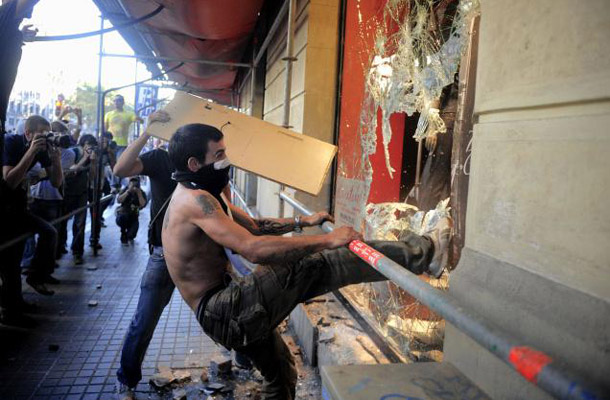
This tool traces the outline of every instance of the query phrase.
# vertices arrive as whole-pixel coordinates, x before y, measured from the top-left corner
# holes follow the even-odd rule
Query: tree
[[[98,128],[95,125],[97,120],[96,116],[97,112],[97,85],[93,85],[88,83],[82,83],[77,88],[74,94],[68,99],[68,104],[73,107],[78,107],[82,109],[83,117],[83,122],[90,130],[94,131]],[[113,103],[113,93],[106,94],[105,103],[105,112],[107,112],[114,108]],[[125,104],[125,110],[133,110],[133,108],[130,104]]]

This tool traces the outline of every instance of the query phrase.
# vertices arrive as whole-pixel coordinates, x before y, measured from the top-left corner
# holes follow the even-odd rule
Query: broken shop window
[[[437,219],[454,212],[454,186],[459,181],[453,161],[464,158],[464,154],[456,154],[455,146],[470,141],[471,129],[464,130],[459,115],[458,87],[462,90],[462,75],[459,70],[471,42],[472,20],[479,12],[478,0],[388,0],[381,9],[375,1],[358,0],[348,3],[345,58],[343,76],[341,119],[335,211],[337,222],[350,225],[364,233],[366,239],[399,240],[408,232],[426,234]],[[445,322],[390,281],[352,286],[341,291],[405,360],[440,359]],[[441,290],[448,289],[448,274],[439,279],[422,278]],[[469,137],[454,138],[454,132],[459,130]],[[357,35],[357,40],[350,42],[349,34]],[[459,258],[459,250],[453,258],[454,266]],[[357,112],[352,111],[353,104],[360,104]],[[461,213],[466,206],[457,205]],[[360,78],[362,83],[351,83]],[[465,200],[463,192],[458,198]],[[463,219],[460,228],[463,236]]]

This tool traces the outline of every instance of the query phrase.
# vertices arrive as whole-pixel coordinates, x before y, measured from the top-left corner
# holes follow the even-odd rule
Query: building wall
[[[458,267],[451,277],[450,293],[523,341],[568,362],[579,374],[601,382],[610,375],[610,337],[610,213],[605,205],[610,195],[610,61],[610,1],[598,0],[577,3],[567,0],[482,0],[480,41],[475,110],[478,121],[474,128],[471,175],[466,226],[466,250]],[[549,397],[519,377],[485,350],[450,326],[447,331],[445,347],[446,360],[453,362],[495,399],[540,399]]]
[[[335,111],[336,71],[339,6],[339,0],[297,0],[295,18],[294,55],[297,59],[293,64],[290,109],[290,125],[292,130],[332,143],[333,139]],[[285,57],[286,35],[286,21],[283,21],[268,49],[264,92],[263,119],[282,126],[284,109],[284,93],[286,81],[286,62],[281,59]],[[261,215],[270,217],[293,216],[293,209],[288,205],[281,205],[277,194],[281,186],[263,178],[258,178],[256,206]],[[313,210],[329,209],[330,191],[330,173],[321,192],[317,197],[287,190]],[[241,99],[242,111],[249,112],[250,88],[244,88]]]

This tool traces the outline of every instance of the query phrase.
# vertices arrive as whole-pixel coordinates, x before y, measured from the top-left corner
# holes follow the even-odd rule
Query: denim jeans
[[[48,222],[51,222],[59,217],[62,206],[62,200],[51,200],[35,199],[30,206],[30,212]],[[22,268],[24,266],[30,267],[33,260],[37,246],[37,242],[34,235],[26,240],[25,248],[21,264]]]
[[[121,233],[121,241],[133,240],[137,235],[139,228],[139,215],[134,213],[118,213],[116,217],[116,224],[120,227]]]
[[[72,232],[73,236],[72,241],[71,248],[73,255],[83,255],[84,251],[84,242],[87,214],[87,210],[82,210],[82,211],[74,215],[72,223]],[[87,205],[87,193],[85,192],[79,195],[66,195],[64,201],[63,214],[67,214],[77,209]],[[58,244],[58,249],[63,249],[67,244],[67,238],[68,220],[63,220],[58,227],[58,233],[59,237]]]
[[[146,269],[142,277],[140,286],[141,290],[136,311],[132,319],[124,340],[121,357],[121,364],[117,374],[118,380],[129,387],[135,387],[142,377],[141,367],[146,352],[162,312],[169,302],[175,287],[169,275],[163,253],[162,247],[155,246],[152,254],[149,258]]]
[[[55,256],[57,233],[54,227],[39,217],[32,214],[28,211],[6,214],[5,219],[0,226],[0,243],[8,242],[25,233],[36,233],[40,236],[30,268],[30,276],[38,280],[51,273],[55,264]],[[20,307],[23,302],[21,283],[20,264],[23,254],[25,241],[21,241],[0,252],[0,296],[0,308],[6,311]]]
[[[197,318],[204,331],[216,342],[240,352],[250,358],[264,378],[262,392],[262,399],[294,399],[297,376],[294,360],[288,348],[275,328],[285,319],[297,304],[309,299],[351,284],[386,280],[387,278],[361,260],[346,247],[316,253],[293,262],[267,266],[259,265],[253,273],[238,281],[234,281],[201,303],[197,311]],[[371,246],[415,274],[420,274],[425,271],[433,256],[433,245],[429,238],[411,234],[402,241],[394,242],[371,241]]]

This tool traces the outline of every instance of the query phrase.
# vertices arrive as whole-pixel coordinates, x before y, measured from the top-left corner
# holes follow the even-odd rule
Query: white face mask
[[[221,160],[214,163],[214,168],[215,170],[219,170],[224,169],[231,166],[231,163],[227,156],[225,158]]]

